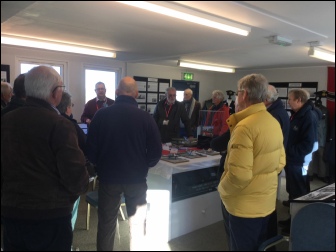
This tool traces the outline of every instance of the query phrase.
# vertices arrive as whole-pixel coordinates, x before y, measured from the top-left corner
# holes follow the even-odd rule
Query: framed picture
[[[138,104],[139,109],[141,109],[145,111],[146,111],[146,105],[144,104]]]
[[[157,103],[157,93],[148,93],[147,96],[147,102],[150,103]]]
[[[2,82],[6,82],[10,83],[10,67],[9,65],[5,65],[1,64],[1,80]]]
[[[150,112],[148,113],[153,114],[155,109],[156,105],[152,104],[151,105],[147,105],[147,112]]]
[[[166,98],[165,93],[161,94],[159,94],[159,101],[160,101]]]
[[[146,93],[143,93],[139,92],[138,97],[136,99],[137,102],[146,102]]]

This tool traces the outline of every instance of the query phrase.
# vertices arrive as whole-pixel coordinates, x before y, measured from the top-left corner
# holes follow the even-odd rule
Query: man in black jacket
[[[156,122],[160,132],[162,144],[163,143],[171,142],[173,138],[179,138],[180,132],[180,119],[185,127],[187,136],[190,138],[193,138],[193,135],[190,123],[190,120],[183,104],[176,100],[176,90],[173,86],[166,89],[166,98],[160,101],[157,105],[155,109],[153,117]]]

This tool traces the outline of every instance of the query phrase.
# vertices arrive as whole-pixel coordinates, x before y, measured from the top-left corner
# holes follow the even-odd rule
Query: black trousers
[[[65,217],[46,220],[27,220],[13,219],[2,217],[3,224],[3,241],[4,251],[70,251],[72,243],[73,235],[71,221],[71,214]]]

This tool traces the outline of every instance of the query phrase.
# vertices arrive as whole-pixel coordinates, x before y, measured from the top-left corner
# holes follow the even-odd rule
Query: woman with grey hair
[[[214,90],[212,93],[212,101],[213,105],[209,108],[204,126],[211,126],[212,131],[206,132],[202,132],[203,135],[214,137],[219,136],[223,134],[228,130],[228,126],[226,122],[230,114],[229,112],[229,108],[224,102],[224,93],[220,90]]]

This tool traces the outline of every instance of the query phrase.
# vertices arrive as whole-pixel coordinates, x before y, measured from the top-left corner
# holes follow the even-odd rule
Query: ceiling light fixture
[[[178,66],[183,67],[198,69],[203,70],[215,71],[222,72],[234,73],[236,69],[232,68],[225,67],[213,65],[202,64],[190,62],[182,61],[179,60],[177,64]]]
[[[87,55],[98,56],[103,57],[116,58],[116,53],[111,51],[100,49],[101,48],[86,47],[78,45],[66,44],[64,43],[47,41],[34,39],[9,36],[1,35],[1,44],[5,44],[19,46],[36,48],[49,50],[65,52],[81,54]]]
[[[139,8],[154,12],[168,16],[191,22],[210,27],[229,32],[241,35],[246,36],[251,32],[251,28],[243,25],[207,14],[193,10],[189,8],[175,4],[170,2],[162,1],[158,1],[154,4],[149,2],[141,1],[117,1],[117,2]]]
[[[317,58],[322,60],[329,61],[335,63],[335,53],[324,50],[313,46],[310,46],[309,50],[308,51],[308,55],[311,57]]]

